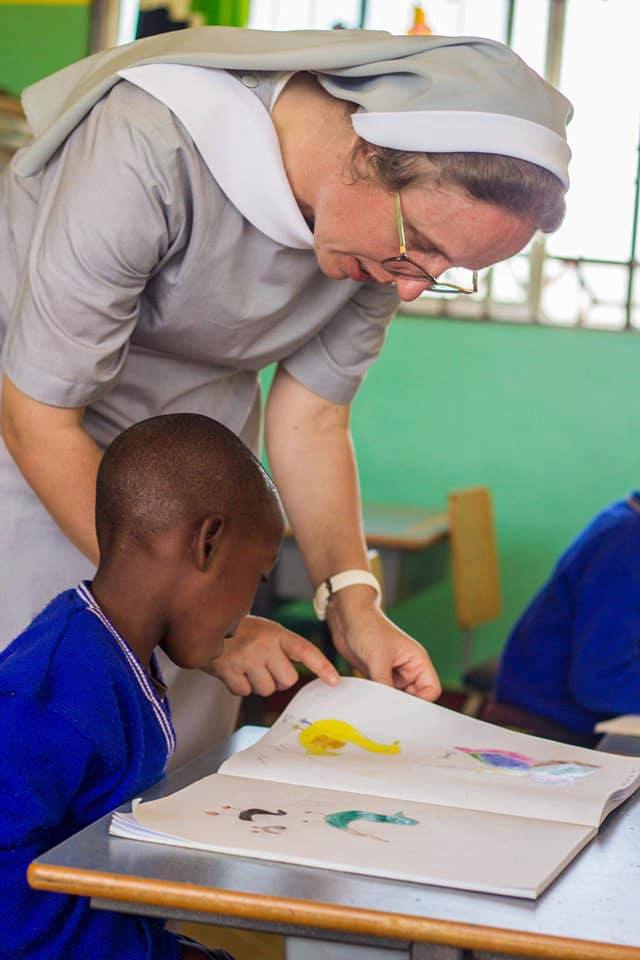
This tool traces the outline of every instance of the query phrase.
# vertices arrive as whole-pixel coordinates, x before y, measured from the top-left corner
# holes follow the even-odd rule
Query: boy
[[[0,656],[0,863],[2,956],[40,960],[191,960],[212,955],[166,931],[158,920],[91,910],[86,899],[29,890],[25,872],[32,859],[159,780],[176,742],[165,692],[155,661],[154,648],[159,645],[179,667],[205,667],[249,611],[257,585],[275,563],[284,531],[282,508],[275,488],[258,461],[232,432],[204,415],[182,414],[152,418],[128,429],[113,442],[104,455],[97,479],[96,520],[101,561],[94,580],[60,594]]]
[[[531,714],[535,730],[537,717],[558,727],[557,738],[590,744],[594,726],[598,721],[615,715],[640,712],[640,494],[636,492],[602,510],[562,555],[549,579],[514,626],[502,657],[495,694],[497,703],[488,718],[502,723],[496,710],[505,704]]]

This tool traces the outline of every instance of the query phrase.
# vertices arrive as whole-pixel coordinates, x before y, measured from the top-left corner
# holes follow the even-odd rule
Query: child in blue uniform
[[[550,579],[534,599],[513,629],[503,654],[495,692],[497,706],[507,704],[549,721],[579,738],[589,738],[597,721],[617,715],[640,712],[640,493],[633,493],[629,498],[612,504],[597,515],[561,557]]]
[[[94,580],[60,594],[0,656],[0,924],[2,957],[47,960],[187,960],[220,955],[180,940],[157,920],[92,910],[87,899],[31,890],[26,883],[27,866],[35,857],[150,786],[162,776],[175,743],[170,710],[153,652],[159,644],[179,667],[200,668],[219,655],[225,640],[249,611],[257,585],[274,565],[283,534],[283,514],[275,488],[257,460],[234,434],[208,417],[187,414],[153,418],[128,429],[106,450],[97,480],[96,519],[101,561]]]

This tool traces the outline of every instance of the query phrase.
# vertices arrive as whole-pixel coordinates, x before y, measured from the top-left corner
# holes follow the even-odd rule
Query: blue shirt
[[[570,730],[582,733],[590,732],[599,720],[626,713],[640,713],[640,494],[634,493],[629,499],[616,502],[599,513],[560,558],[551,577],[527,608],[510,635],[502,659],[496,687],[496,699],[550,719]]]
[[[27,886],[26,871],[31,860],[159,780],[175,743],[168,705],[159,681],[154,681],[100,610],[85,585],[59,595],[0,656],[0,839],[0,957],[45,960],[179,960],[178,939],[164,930],[161,921],[90,909],[89,899],[32,890]]]

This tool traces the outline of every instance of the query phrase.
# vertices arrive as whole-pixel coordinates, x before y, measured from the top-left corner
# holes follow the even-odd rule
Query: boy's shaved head
[[[112,541],[114,534],[125,533],[139,541],[185,524],[197,524],[210,514],[218,514],[227,520],[241,524],[278,527],[282,516],[279,499],[274,485],[259,461],[236,435],[217,421],[202,415],[185,413],[155,417],[136,424],[119,435],[106,450],[98,472],[96,499],[96,528],[101,551]]]

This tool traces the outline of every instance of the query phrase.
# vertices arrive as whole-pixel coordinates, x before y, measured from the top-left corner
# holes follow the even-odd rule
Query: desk
[[[364,534],[368,547],[377,549],[382,559],[385,606],[392,606],[442,578],[447,570],[447,552],[446,543],[449,533],[448,513],[407,506],[367,502],[363,504]],[[272,597],[275,601],[298,599],[310,599],[313,595],[313,589],[304,568],[302,557],[290,530],[288,529],[277,565],[270,578]]]
[[[360,957],[364,960],[462,960],[461,948],[566,960],[640,960],[639,860],[640,798],[636,796],[609,817],[598,835],[537,902],[231,857],[107,837],[109,817],[103,818],[33,862],[29,872],[31,884],[41,889],[90,896],[97,908],[228,925],[286,934],[288,960],[343,960]],[[222,745],[182,768],[145,794],[147,800],[179,789],[194,779],[212,773],[229,754],[259,739],[262,728],[244,727]]]

